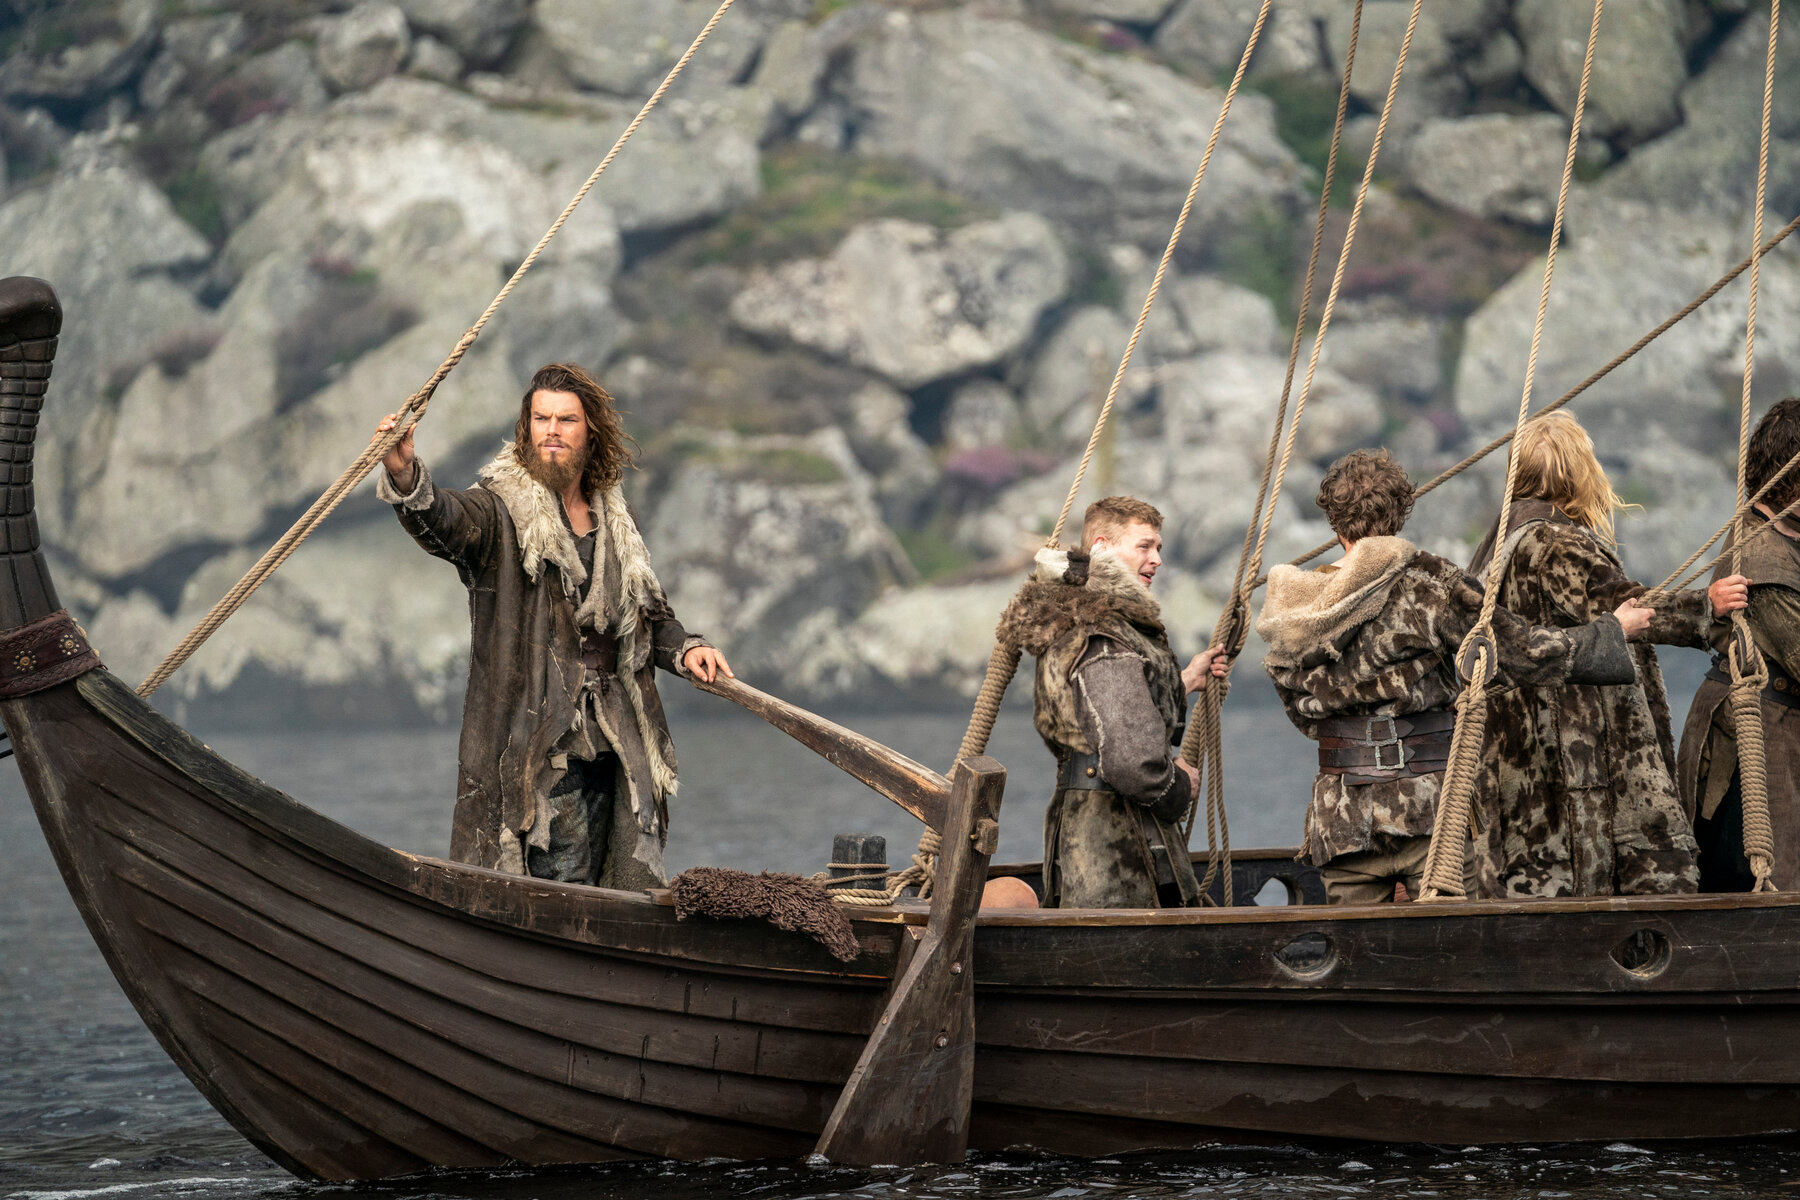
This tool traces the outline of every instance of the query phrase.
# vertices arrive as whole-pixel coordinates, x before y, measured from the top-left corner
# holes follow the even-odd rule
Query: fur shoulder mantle
[[[1090,556],[1079,551],[1047,549],[1039,550],[1033,574],[1003,613],[996,635],[1001,644],[1015,645],[1039,658],[1051,647],[1076,631],[1101,632],[1107,625],[1122,621],[1161,632],[1163,628],[1159,603],[1114,554],[1103,549]]]
[[[1367,622],[1380,611],[1400,573],[1421,554],[1413,544],[1399,537],[1363,537],[1338,563],[1311,570],[1280,564],[1269,572],[1264,604],[1254,626],[1270,647],[1268,659],[1276,663],[1296,663]]]
[[[500,499],[512,520],[525,574],[536,583],[546,561],[556,565],[571,600],[581,606],[579,616],[593,619],[602,600],[602,580],[596,578],[590,587],[572,532],[564,518],[559,498],[529,474],[516,457],[514,443],[508,441],[479,474],[480,485]],[[600,517],[601,529],[621,566],[620,590],[624,602],[618,615],[621,634],[636,626],[640,611],[657,609],[663,602],[663,591],[651,567],[648,552],[625,501],[620,485],[588,497],[591,510]],[[604,556],[595,555],[596,573],[603,569]]]

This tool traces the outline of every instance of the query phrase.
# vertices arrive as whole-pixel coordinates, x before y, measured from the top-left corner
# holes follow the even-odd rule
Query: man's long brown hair
[[[531,452],[530,423],[533,396],[539,391],[556,391],[574,393],[582,403],[588,434],[588,452],[581,479],[583,493],[590,496],[618,484],[622,479],[624,471],[634,465],[633,452],[637,445],[624,430],[613,398],[591,373],[579,365],[568,363],[553,363],[537,369],[524,393],[515,432],[515,455],[522,465],[528,465]]]

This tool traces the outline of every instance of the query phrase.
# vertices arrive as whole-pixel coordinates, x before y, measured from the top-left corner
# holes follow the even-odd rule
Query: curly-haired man
[[[1453,703],[1459,687],[1453,657],[1480,614],[1482,586],[1456,565],[1397,537],[1411,511],[1415,492],[1407,475],[1385,451],[1357,451],[1331,465],[1315,497],[1345,551],[1341,560],[1312,570],[1279,565],[1271,571],[1256,629],[1270,647],[1264,663],[1292,722],[1319,746],[1319,769],[1306,819],[1305,852],[1319,866],[1332,903],[1374,903],[1393,899],[1396,881],[1417,897],[1454,725]],[[1559,631],[1531,626],[1497,609],[1493,627],[1501,674],[1519,683],[1627,683],[1636,677],[1625,638],[1646,628],[1652,611],[1630,600],[1613,613],[1586,625]]]

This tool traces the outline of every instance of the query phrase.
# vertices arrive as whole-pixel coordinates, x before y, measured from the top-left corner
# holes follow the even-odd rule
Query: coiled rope
[[[136,690],[146,698],[163,684],[273,574],[366,476],[423,418],[438,386],[457,366],[493,316],[660,101],[736,0],[723,0],[713,15],[527,256],[433,374],[402,406],[393,430],[372,442],[211,610]]]
[[[1484,746],[1487,711],[1486,685],[1498,666],[1491,625],[1508,556],[1496,553],[1489,565],[1485,591],[1478,619],[1459,649],[1458,666],[1465,683],[1455,702],[1458,712],[1448,764],[1441,781],[1436,818],[1426,860],[1421,900],[1466,897],[1463,881],[1464,844],[1468,837],[1471,797]],[[1515,423],[1515,437],[1529,418],[1532,391],[1590,81],[1604,0],[1594,0],[1592,20],[1572,119],[1523,386]],[[1518,455],[1510,452],[1498,528],[1507,531],[1518,467]]]
[[[1731,679],[1729,697],[1738,751],[1744,850],[1755,880],[1753,891],[1775,891],[1771,878],[1774,865],[1774,844],[1769,812],[1766,756],[1761,695],[1769,680],[1768,668],[1753,638],[1743,609],[1731,613],[1733,633],[1727,657]],[[1742,386],[1740,400],[1737,493],[1741,500],[1747,494],[1747,467],[1757,324],[1762,236],[1768,173],[1773,87],[1781,4],[1773,3],[1770,10],[1756,188]],[[1741,507],[1736,517],[1731,555],[1732,574],[1741,574],[1746,510]]]

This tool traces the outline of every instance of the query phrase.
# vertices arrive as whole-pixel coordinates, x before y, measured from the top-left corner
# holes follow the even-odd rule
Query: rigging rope
[[[1733,638],[1729,648],[1730,706],[1738,750],[1744,850],[1755,880],[1754,891],[1775,891],[1772,878],[1774,846],[1768,804],[1766,753],[1760,695],[1769,680],[1768,668],[1755,644],[1743,609],[1732,613]],[[1754,214],[1743,373],[1740,401],[1737,491],[1740,500],[1747,494],[1747,470],[1763,224],[1767,189],[1773,89],[1779,24],[1780,3],[1773,3],[1770,10]],[[1745,512],[1741,507],[1734,523],[1731,572],[1741,574]]]
[[[1223,790],[1222,709],[1230,688],[1230,672],[1248,636],[1247,596],[1242,589],[1254,549],[1261,549],[1257,536],[1281,444],[1322,253],[1350,96],[1350,89],[1363,12],[1363,0],[1356,0],[1342,68],[1342,77],[1314,231],[1279,402],[1255,500],[1228,599],[1217,620],[1209,645],[1225,646],[1227,675],[1211,680],[1199,697],[1182,744],[1182,755],[1205,780],[1208,823],[1208,866],[1199,891],[1208,895],[1215,878],[1223,871],[1222,899],[1228,908],[1235,900]],[[1190,839],[1197,819],[1200,797],[1196,792],[1182,825],[1184,841]]]
[[[1681,308],[1551,403],[1531,415],[1533,420],[1559,410],[1590,389],[1708,302],[1750,268],[1758,253],[1767,254],[1800,228],[1800,214],[1796,216],[1749,257],[1744,258]],[[1496,451],[1510,444],[1518,431],[1508,430],[1415,490],[1415,499],[1425,495],[1463,473]],[[1332,540],[1320,544],[1292,561],[1290,565],[1301,566],[1327,552],[1338,543]],[[1684,565],[1683,570],[1714,544],[1710,540]],[[1261,576],[1249,586],[1252,591],[1266,583],[1266,576]]]
[[[1447,896],[1463,899],[1464,844],[1468,837],[1471,796],[1483,751],[1487,713],[1486,685],[1497,666],[1497,649],[1492,634],[1492,621],[1508,556],[1496,552],[1489,566],[1484,597],[1477,621],[1464,640],[1457,659],[1465,684],[1455,703],[1458,711],[1448,765],[1440,783],[1437,813],[1427,855],[1421,901]],[[1575,104],[1522,391],[1515,423],[1515,436],[1527,421],[1558,249],[1561,238],[1604,2],[1596,0]],[[1501,539],[1505,538],[1519,465],[1517,453],[1509,453],[1507,474],[1498,523]]]
[[[1120,361],[1107,392],[1074,477],[1046,545],[1054,548],[1060,540],[1088,467],[1103,434],[1132,359],[1184,231],[1233,104],[1272,10],[1273,0],[1263,0],[1198,165]],[[1005,694],[1017,672],[1022,656],[1019,646],[1000,643],[993,648],[966,732],[958,751],[959,758],[984,754]],[[926,853],[924,837],[914,858],[915,866]],[[1226,887],[1229,894],[1230,877],[1227,869]]]
[[[1187,222],[1233,104],[1271,11],[1273,0],[1262,0],[1261,7],[1185,198],[1120,363],[1102,405],[1074,479],[1046,546],[1057,546],[1085,474],[1109,418],[1131,360]],[[1017,647],[997,645],[992,653],[958,757],[968,757],[984,753],[1006,690],[1015,674],[1022,655]]]
[[[666,93],[736,0],[724,0],[563,210],[425,384],[406,401],[391,432],[371,443],[214,607],[137,689],[138,695],[147,697],[163,684],[269,578],[372,470],[422,419],[438,386],[456,367],[493,316]]]

